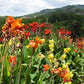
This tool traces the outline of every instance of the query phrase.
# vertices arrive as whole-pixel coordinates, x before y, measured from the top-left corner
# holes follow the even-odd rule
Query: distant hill
[[[84,15],[84,5],[69,5],[61,8],[47,9],[42,10],[39,12],[27,15],[22,16],[22,18],[28,18],[40,16],[44,15],[42,16],[47,15],[48,15],[52,13],[53,12],[70,12],[81,15]]]

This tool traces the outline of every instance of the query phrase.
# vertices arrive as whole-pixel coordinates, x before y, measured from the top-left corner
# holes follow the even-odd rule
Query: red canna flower
[[[2,42],[2,38],[0,36],[0,42]]]
[[[47,64],[42,66],[44,67],[44,71],[45,73],[48,69],[52,68]]]
[[[79,40],[80,39],[76,38],[76,41],[79,42]]]
[[[44,33],[47,35],[48,35],[52,32],[48,29],[45,29]]]
[[[33,33],[36,32],[36,28],[31,28],[31,30]]]
[[[28,29],[29,28],[28,25],[25,25],[25,29]]]
[[[26,40],[29,36],[30,38],[30,32],[26,32],[28,33],[25,33],[25,38]]]
[[[48,24],[45,26],[48,28],[51,26]]]
[[[76,52],[74,53],[78,53],[78,51],[76,49],[72,50]]]
[[[66,78],[64,78],[63,83],[64,84],[66,82]]]

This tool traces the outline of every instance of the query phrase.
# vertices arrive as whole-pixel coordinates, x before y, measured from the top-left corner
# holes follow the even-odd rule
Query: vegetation
[[[2,28],[2,34],[0,40],[1,44],[0,45],[0,67],[1,65],[0,72],[0,84],[44,84],[75,84],[84,83],[84,39],[82,36],[80,39],[76,38],[75,42],[71,36],[69,36],[73,33],[70,30],[62,28],[58,29],[56,29],[55,33],[53,30],[53,25],[50,24],[46,22],[46,23],[39,24],[36,22],[32,22],[35,18],[30,20],[31,22],[28,26],[20,21],[22,20],[21,18],[17,19],[12,18],[14,17],[9,16],[6,20],[6,21]]]

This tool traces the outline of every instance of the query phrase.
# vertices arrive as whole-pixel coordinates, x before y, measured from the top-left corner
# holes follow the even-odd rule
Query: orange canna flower
[[[35,37],[35,42],[41,41],[40,40],[40,38],[39,37]]]
[[[32,23],[30,23],[29,26],[32,26]]]
[[[52,34],[55,36],[55,33]]]
[[[41,28],[45,26],[45,23],[42,23],[40,26]]]
[[[60,73],[62,69],[61,67],[60,67],[56,69],[55,72],[56,73],[60,74]]]
[[[6,22],[8,22],[10,24],[14,22],[15,21],[13,17],[12,16],[8,16],[8,19],[7,17]]]
[[[15,65],[16,65],[16,56],[10,55],[9,62]]]
[[[42,66],[44,67],[44,71],[45,73],[48,69],[52,68],[47,64]]]
[[[68,72],[69,71],[65,70],[60,72],[60,77],[63,78],[65,77]]]

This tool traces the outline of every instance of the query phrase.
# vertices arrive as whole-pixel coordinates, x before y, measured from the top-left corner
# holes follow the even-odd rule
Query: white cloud
[[[79,4],[84,5],[84,0],[72,0],[70,4],[72,5],[75,4]]]
[[[44,9],[49,8],[63,7],[64,6],[68,5],[72,4],[70,5],[75,4],[84,4],[84,1],[82,0],[0,0],[0,16],[5,15],[17,16],[29,14],[36,12],[38,12]]]

